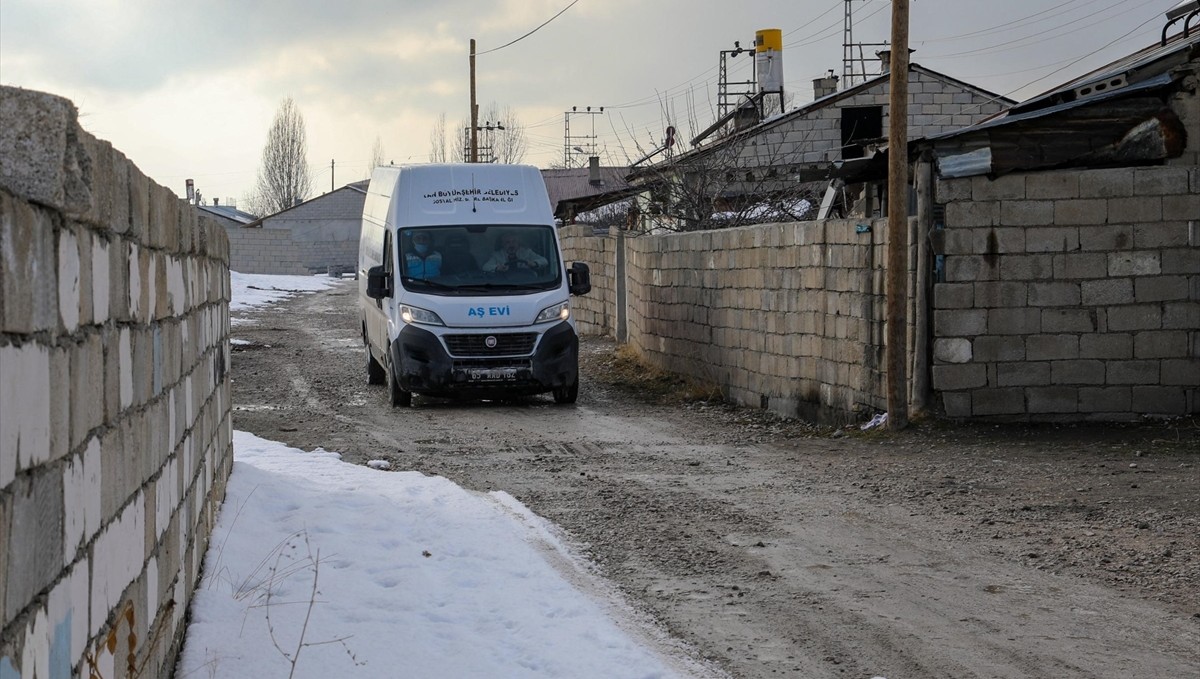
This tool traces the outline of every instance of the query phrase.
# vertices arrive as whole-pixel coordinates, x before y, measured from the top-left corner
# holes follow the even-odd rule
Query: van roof
[[[397,227],[483,223],[492,224],[553,224],[553,216],[543,178],[539,170],[532,165],[463,164],[421,164],[379,167],[374,170],[368,190],[368,205],[388,206],[388,223]]]

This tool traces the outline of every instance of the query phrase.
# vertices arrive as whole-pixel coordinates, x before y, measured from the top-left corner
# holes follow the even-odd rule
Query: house
[[[627,180],[644,191],[640,207],[644,217],[643,227],[664,226],[675,229],[712,228],[708,221],[715,211],[761,211],[764,200],[783,208],[782,219],[802,219],[805,215],[788,215],[786,207],[804,200],[816,203],[830,180],[843,167],[872,163],[875,150],[886,144],[891,75],[885,73],[838,92],[836,76],[814,80],[814,102],[743,128],[723,131],[743,118],[737,111],[700,134],[692,143],[700,144],[717,132],[725,132],[714,140],[654,164],[634,169]],[[1004,97],[913,63],[909,75],[909,137],[915,139],[962,128],[989,118],[1014,103]],[[887,52],[880,52],[881,59],[888,64]]]
[[[918,198],[944,207],[944,220],[920,222],[918,248],[930,243],[939,266],[932,284],[932,386],[939,410],[950,417],[1065,421],[1187,416],[1200,413],[1200,31],[1166,37],[1160,43],[1136,52],[975,125],[920,141],[917,153],[934,158],[923,172],[936,175],[935,192]]]
[[[355,271],[363,207],[368,181],[364,180],[347,185],[274,214],[240,226],[227,227],[230,243],[230,268],[241,273],[284,274],[341,273]]]
[[[631,197],[636,192],[624,178],[629,171],[628,167],[599,166],[599,158],[592,157],[588,168],[546,169],[542,171],[552,209],[557,220],[563,225],[572,224],[578,215],[616,203]]]

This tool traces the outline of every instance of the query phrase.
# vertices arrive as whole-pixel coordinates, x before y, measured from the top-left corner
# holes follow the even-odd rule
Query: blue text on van
[[[471,307],[467,316],[472,317],[497,316],[511,316],[511,311],[509,306],[497,307]]]

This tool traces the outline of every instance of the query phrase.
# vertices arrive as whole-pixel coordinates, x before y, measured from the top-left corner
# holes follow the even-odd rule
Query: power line
[[[918,43],[925,44],[939,42],[951,42],[996,32],[1006,27],[1013,26],[1023,26],[1031,20],[1042,15],[1050,14],[1048,18],[1062,15],[1081,8],[1066,9],[1060,12],[1049,14],[1074,3],[1080,0],[1067,0],[1059,4],[1039,12],[1006,22],[971,32],[934,38],[920,39]],[[1083,6],[1094,4],[1102,0],[1090,0]]]
[[[1012,40],[975,49],[955,53],[931,55],[931,58],[946,58],[982,54],[1000,53],[1017,49],[1023,49],[1032,45],[1056,39],[1109,21],[1117,17],[1137,10],[1146,5],[1151,4],[1154,0],[1148,0],[1109,17],[1099,19],[1090,23],[1079,25],[1070,30],[1059,31],[1069,25],[1079,23],[1083,19],[1077,19]],[[1128,5],[1127,0],[1120,0],[1103,8],[1100,12],[1105,12],[1114,8]],[[1048,37],[1038,40],[1031,39],[1048,34]]]
[[[510,42],[495,48],[490,49],[476,54],[478,56],[488,54],[503,49],[516,43],[528,37],[560,16],[576,4],[580,0],[572,0],[572,2],[549,19],[527,33]]]

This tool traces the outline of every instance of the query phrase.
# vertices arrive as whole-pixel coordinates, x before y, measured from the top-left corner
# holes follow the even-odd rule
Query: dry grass
[[[612,351],[595,355],[595,370],[590,372],[594,377],[619,388],[630,390],[638,396],[650,401],[662,403],[679,403],[722,400],[722,393],[717,385],[701,380],[669,372],[647,364],[630,345],[619,345]]]

